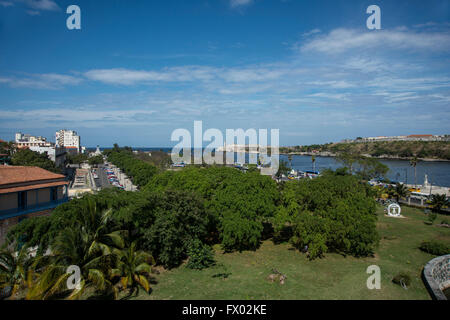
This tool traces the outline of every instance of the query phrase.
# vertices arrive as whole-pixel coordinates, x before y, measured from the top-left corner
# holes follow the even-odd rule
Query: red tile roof
[[[8,188],[0,188],[0,194],[16,192],[30,190],[52,187],[66,185],[70,182],[66,181],[56,181],[58,182],[54,182],[37,184],[30,185],[18,187]]]
[[[10,184],[16,184],[34,182],[45,182],[45,180],[53,180],[58,179],[60,180],[65,178],[65,176],[60,174],[53,173],[44,169],[38,167],[16,166],[0,166],[0,187]]]
[[[428,134],[416,134],[412,135],[407,136],[413,138],[416,137],[418,138],[423,137],[431,137],[434,135]]]

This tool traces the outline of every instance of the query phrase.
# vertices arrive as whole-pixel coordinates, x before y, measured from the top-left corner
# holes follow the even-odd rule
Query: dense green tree
[[[374,178],[384,178],[389,171],[389,167],[378,160],[374,158],[369,158],[361,156],[357,160],[356,162],[359,166],[357,173],[363,180],[370,180]]]
[[[204,243],[199,239],[194,239],[189,246],[187,254],[188,254],[189,258],[188,262],[186,266],[191,269],[196,269],[201,270],[209,267],[215,264],[214,255],[214,250],[208,245]]]
[[[170,191],[160,196],[153,212],[154,216],[149,218],[148,227],[144,231],[142,235],[142,247],[147,251],[151,252],[156,258],[158,262],[169,268],[177,266],[186,258],[189,245],[194,239],[205,239],[209,221],[209,217],[200,198],[194,194],[181,192],[170,192]]]
[[[122,170],[127,176],[131,177],[134,184],[140,187],[144,187],[150,180],[159,170],[154,166],[135,157],[130,149],[120,149],[117,152],[116,149],[108,150],[104,152],[110,162],[111,162]]]
[[[282,207],[278,209],[273,219],[275,234],[275,239],[287,236],[294,245],[301,249],[305,246],[309,247],[310,258],[320,257],[327,251],[338,252],[358,256],[371,255],[378,240],[376,229],[376,205],[368,186],[359,182],[355,176],[343,176],[328,172],[324,172],[323,176],[312,180],[295,181],[285,185],[282,194]]]
[[[16,146],[14,142],[12,141],[9,142],[3,141],[0,140],[0,164],[6,163],[10,163],[12,155],[16,152]]]
[[[336,157],[336,160],[342,163],[343,163],[344,166],[348,168],[350,173],[353,173],[354,166],[357,162],[360,157],[358,154],[353,153],[343,152]]]
[[[70,164],[78,164],[79,168],[81,165],[81,164],[88,160],[88,156],[85,154],[80,153],[76,154],[69,154],[66,159],[66,162]]]
[[[11,160],[11,164],[17,166],[36,166],[55,173],[61,173],[60,169],[56,167],[54,162],[48,158],[47,152],[41,153],[43,154],[27,149],[18,149],[12,156]]]
[[[227,230],[227,235],[221,234],[222,245],[229,251],[233,248],[237,250],[250,249],[259,243],[254,236],[254,231],[263,230],[259,227],[272,216],[276,210],[279,193],[277,185],[270,177],[261,175],[257,172],[250,172],[244,173],[233,168],[212,166],[207,168],[186,168],[177,172],[169,171],[154,177],[146,188],[150,190],[187,190],[195,192],[205,200],[205,207],[212,217],[209,229],[216,232]],[[249,227],[239,229],[240,237],[236,236],[228,226],[237,225],[240,221]],[[262,234],[258,234],[257,240],[261,238]],[[232,219],[237,219],[237,224]]]
[[[103,163],[103,156],[101,155],[97,155],[89,158],[88,161],[89,165],[94,166],[92,167],[97,167],[98,165]]]

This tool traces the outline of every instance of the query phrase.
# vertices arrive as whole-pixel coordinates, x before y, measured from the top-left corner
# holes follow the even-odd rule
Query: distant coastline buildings
[[[413,135],[390,136],[363,137],[359,137],[355,139],[345,139],[341,141],[341,143],[364,142],[371,142],[394,141],[450,141],[450,135],[442,135],[420,134],[411,134]]]

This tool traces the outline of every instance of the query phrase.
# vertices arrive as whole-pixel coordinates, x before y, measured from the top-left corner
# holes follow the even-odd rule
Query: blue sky
[[[46,0],[0,0],[0,139],[11,140],[16,131],[45,136],[54,141],[54,131],[64,128],[78,130],[84,146],[110,146],[114,143],[135,146],[171,146],[170,135],[177,128],[193,129],[193,120],[203,120],[203,128],[231,128],[280,129],[280,145],[292,145],[322,143],[360,136],[393,135],[420,133],[448,134],[450,118],[450,1],[356,1],[244,0],[173,0],[155,1],[133,0],[58,1]],[[81,30],[67,30],[66,25],[66,7],[76,3],[81,9]],[[367,30],[366,25],[366,7],[376,3],[381,9],[381,30]]]

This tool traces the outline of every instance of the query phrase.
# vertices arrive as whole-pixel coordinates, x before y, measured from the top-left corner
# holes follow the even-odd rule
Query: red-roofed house
[[[413,135],[409,135],[406,137],[411,138],[430,138],[434,136],[430,134],[415,134]]]
[[[408,135],[407,138],[409,140],[422,141],[433,140],[435,137],[433,135],[429,134],[414,134],[412,135]]]
[[[8,229],[22,220],[26,218],[49,214],[55,207],[64,202],[68,201],[67,192],[68,180],[67,182],[64,175],[53,173],[38,167],[14,166],[0,166],[0,245],[4,242]]]

